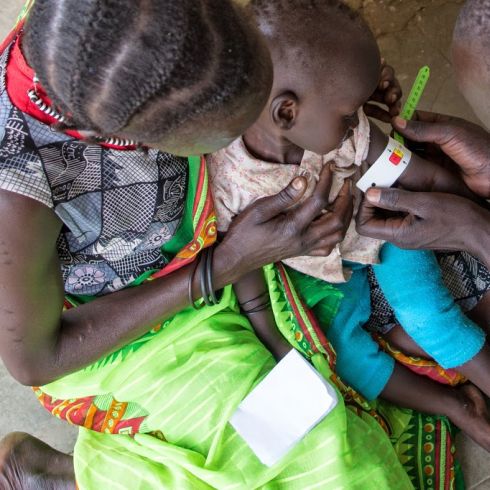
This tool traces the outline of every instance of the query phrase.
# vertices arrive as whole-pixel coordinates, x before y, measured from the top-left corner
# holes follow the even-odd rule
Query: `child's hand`
[[[383,122],[390,123],[392,118],[400,114],[401,106],[402,89],[395,75],[395,70],[382,59],[381,72],[380,80],[377,88],[369,100],[377,102],[387,106],[387,110],[376,104],[365,103],[364,109],[367,116],[375,118]]]

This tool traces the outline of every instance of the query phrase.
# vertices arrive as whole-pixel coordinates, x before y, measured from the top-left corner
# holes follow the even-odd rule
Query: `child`
[[[260,28],[268,42],[274,65],[274,83],[268,103],[257,122],[240,138],[208,159],[220,231],[226,231],[232,219],[256,199],[279,192],[297,175],[304,175],[310,181],[310,196],[324,166],[334,161],[330,197],[332,201],[350,185],[346,180],[358,180],[367,163],[373,163],[384,150],[388,139],[367,118],[361,108],[378,86],[381,65],[378,47],[368,27],[355,13],[339,1],[279,0],[255,0],[250,3]],[[337,352],[337,372],[369,400],[380,396],[397,404],[426,412],[444,414],[484,447],[490,451],[490,428],[483,399],[479,391],[472,385],[457,390],[415,375],[384,353],[362,327],[370,316],[370,297],[366,264],[372,264],[378,281],[404,329],[426,352],[445,368],[456,368],[490,396],[490,382],[487,378],[490,356],[483,331],[463,315],[444,287],[433,255],[427,252],[406,251],[356,234],[354,219],[345,238],[328,257],[300,257],[285,261],[297,288],[318,318]],[[255,271],[235,285],[237,297],[258,335],[278,359],[291,348],[275,328],[274,317],[266,299],[267,290],[262,271]],[[336,283],[343,295],[338,314],[329,326],[323,311],[333,288],[327,283]],[[469,193],[458,181],[442,171],[433,175],[440,190]],[[407,187],[417,179],[419,165],[431,166],[414,155],[410,165],[400,179]],[[309,293],[314,291],[316,300],[309,301]]]

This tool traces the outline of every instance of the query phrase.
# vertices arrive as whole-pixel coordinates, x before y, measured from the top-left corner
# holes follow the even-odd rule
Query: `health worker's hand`
[[[450,194],[431,192],[425,193],[411,192],[399,189],[384,189],[374,188],[368,190],[356,219],[357,229],[360,234],[388,241],[402,248],[413,249],[454,250],[465,250],[475,255],[489,265],[490,259],[490,212],[469,199]]]
[[[486,199],[490,198],[490,134],[482,127],[459,118],[434,113],[418,111],[415,120],[407,121],[397,117],[393,119],[392,124],[395,129],[409,140],[417,142],[428,143],[424,157],[437,162],[456,171],[473,192]]]

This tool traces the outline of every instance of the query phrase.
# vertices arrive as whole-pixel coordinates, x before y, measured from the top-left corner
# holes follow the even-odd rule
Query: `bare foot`
[[[455,408],[448,416],[455,425],[457,426],[479,445],[490,452],[490,414],[483,395],[481,391],[474,385],[469,383],[455,389],[456,397],[458,398],[458,402]]]
[[[73,461],[72,457],[57,451],[41,441],[28,434],[17,432],[7,435],[0,443],[0,489],[5,490],[74,490],[75,484]]]

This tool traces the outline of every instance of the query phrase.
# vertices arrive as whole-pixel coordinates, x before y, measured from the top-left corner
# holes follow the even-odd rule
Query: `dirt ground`
[[[408,93],[419,68],[428,64],[431,69],[431,78],[420,104],[421,109],[453,114],[476,121],[475,115],[458,92],[452,74],[450,55],[450,43],[454,24],[464,0],[346,0],[353,6],[359,9],[371,26],[376,36],[382,53],[386,60],[396,68],[397,75],[406,93]]]
[[[452,76],[449,46],[454,23],[463,0],[347,0],[351,5],[361,10],[377,37],[383,56],[396,68],[398,77],[407,93],[420,67],[428,64],[431,68],[432,76],[419,108],[456,115],[476,121],[476,117],[459,94]],[[17,384],[0,363],[0,437],[13,430],[23,430],[34,434],[63,451],[72,452],[76,434],[75,430],[45,413],[37,403],[31,390]],[[464,437],[460,437],[458,441],[460,458],[463,464],[467,486],[470,490],[490,490],[490,456]],[[0,0],[0,39],[5,36],[21,8],[24,0]]]

